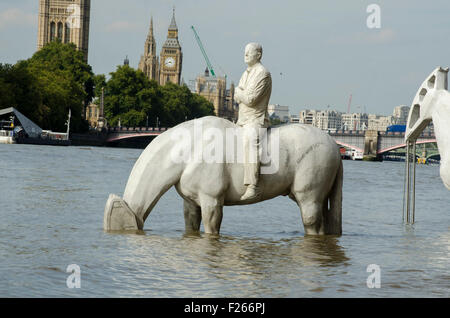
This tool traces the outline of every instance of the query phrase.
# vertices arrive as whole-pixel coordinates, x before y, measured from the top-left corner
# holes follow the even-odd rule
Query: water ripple
[[[106,233],[102,231],[103,208],[109,193],[122,194],[133,164],[142,151],[130,149],[28,146],[24,145],[0,145],[0,189],[0,216],[0,296],[7,297],[434,297],[449,297],[450,234],[448,209],[450,197],[439,179],[439,167],[418,167],[417,223],[413,226],[403,226],[401,217],[404,165],[397,163],[344,162],[343,236],[339,237],[305,237],[298,205],[285,198],[279,198],[252,206],[225,208],[221,236],[215,238],[202,234],[185,234],[181,198],[171,189],[160,201],[145,224],[145,231],[130,233]],[[67,268],[71,264],[78,264],[81,270],[81,290],[67,289]],[[369,264],[379,264],[381,271],[381,289],[368,289],[366,283]]]

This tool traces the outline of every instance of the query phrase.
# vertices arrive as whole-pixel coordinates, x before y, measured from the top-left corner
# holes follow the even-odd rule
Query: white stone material
[[[450,94],[448,90],[448,68],[445,69],[438,67],[430,74],[420,87],[414,99],[410,111],[405,136],[405,141],[417,139],[430,122],[433,122],[438,147],[441,158],[440,176],[445,186],[450,190]]]
[[[268,145],[279,132],[278,156],[279,165],[278,170],[271,174],[260,174],[261,197],[251,202],[244,202],[240,200],[246,189],[243,180],[243,163],[227,163],[226,154],[222,154],[223,163],[190,160],[185,162],[175,162],[171,156],[176,149],[189,149],[190,159],[196,156],[195,142],[199,142],[205,150],[208,145],[208,138],[196,137],[195,130],[196,125],[201,124],[204,130],[212,129],[226,135],[225,131],[238,129],[238,126],[225,119],[209,116],[180,124],[155,138],[143,152],[137,161],[131,173],[122,199],[115,196],[110,197],[105,208],[104,230],[134,229],[142,230],[146,219],[162,195],[173,186],[184,200],[184,212],[186,231],[199,231],[201,221],[203,221],[205,232],[211,234],[219,234],[223,213],[223,206],[251,204],[270,199],[281,195],[288,196],[297,203],[300,209],[306,235],[322,235],[327,234],[340,235],[342,231],[342,192],[343,170],[338,146],[332,138],[317,128],[299,124],[292,124],[268,130]],[[173,133],[182,128],[186,135],[195,136],[191,138],[173,138]],[[283,213],[283,211],[273,211],[273,213]],[[252,216],[248,215],[250,225]],[[242,207],[242,213],[247,212]]]
[[[108,199],[107,203],[105,207],[104,216],[104,228],[111,231],[130,230],[136,230],[139,228],[138,224],[138,220],[135,215],[130,209],[126,203],[119,197],[115,195],[111,194]]]
[[[262,127],[268,127],[270,124],[269,120],[268,107],[272,89],[272,81],[270,72],[261,64],[262,53],[262,49],[260,45],[255,43],[249,43],[245,49],[245,61],[248,67],[244,72],[241,78],[238,86],[235,90],[235,100],[239,105],[239,114],[238,125],[243,126],[254,123]]]
[[[235,90],[235,99],[239,106],[239,116],[237,125],[243,127],[245,131],[243,135],[245,160],[244,167],[244,185],[248,186],[247,190],[243,195],[242,199],[252,199],[260,195],[259,183],[260,165],[258,132],[259,128],[271,126],[268,111],[268,106],[272,89],[272,81],[270,72],[261,64],[262,52],[262,48],[260,44],[254,43],[250,43],[245,47],[244,60],[248,67],[244,72],[241,78],[238,86]],[[255,157],[254,161],[247,160]]]

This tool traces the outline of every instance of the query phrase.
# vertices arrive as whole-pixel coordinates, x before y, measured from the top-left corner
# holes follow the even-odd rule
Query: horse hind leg
[[[184,210],[185,226],[186,232],[198,232],[200,229],[201,219],[202,221],[201,207],[196,204],[187,200],[184,200]]]
[[[335,179],[332,189],[331,189],[329,197],[325,200],[323,214],[326,235],[342,235],[342,202],[343,174],[343,167],[341,162],[340,166]],[[328,208],[328,201],[330,206]]]
[[[323,214],[324,205],[323,202],[319,202],[312,200],[306,200],[304,201],[298,201],[301,210],[301,214],[305,232],[306,235],[324,235],[325,233]]]
[[[205,233],[208,234],[218,235],[220,231],[221,224],[223,216],[223,202],[217,198],[215,198],[208,196],[201,196],[200,198],[201,210],[201,214],[203,222]]]
[[[324,201],[318,198],[314,193],[308,192],[290,192],[292,193],[288,196],[296,202],[300,209],[305,232],[306,235],[325,235],[324,217],[323,219]]]

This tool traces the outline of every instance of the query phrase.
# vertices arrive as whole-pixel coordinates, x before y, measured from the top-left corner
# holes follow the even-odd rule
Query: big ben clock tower
[[[178,28],[175,19],[175,9],[174,9],[171,23],[168,29],[168,35],[166,41],[162,47],[160,58],[160,85],[165,85],[168,81],[179,85],[180,83],[182,67],[182,50],[178,40]]]

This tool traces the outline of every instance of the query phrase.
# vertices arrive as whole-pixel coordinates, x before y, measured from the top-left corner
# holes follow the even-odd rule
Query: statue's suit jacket
[[[239,118],[237,124],[241,126],[254,125],[261,127],[269,127],[270,123],[268,111],[268,105],[272,89],[272,81],[270,72],[260,63],[257,63],[245,71],[240,80],[239,85],[244,91],[242,101],[239,106]]]

